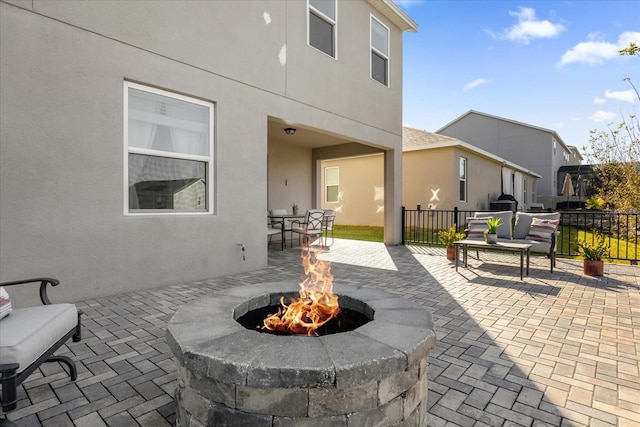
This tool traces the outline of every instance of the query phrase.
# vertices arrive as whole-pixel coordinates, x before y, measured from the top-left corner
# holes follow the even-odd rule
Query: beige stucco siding
[[[419,203],[422,209],[427,209],[432,204],[434,209],[448,209],[455,203],[457,196],[457,188],[453,178],[457,176],[457,165],[451,148],[411,151],[403,153],[403,205],[408,209],[415,209]]]
[[[379,226],[384,226],[384,155],[373,155],[364,157],[327,161],[321,162],[322,188],[325,186],[324,173],[325,168],[338,166],[339,170],[339,201],[335,203],[329,203],[325,200],[323,191],[322,209],[336,209],[336,224]]]

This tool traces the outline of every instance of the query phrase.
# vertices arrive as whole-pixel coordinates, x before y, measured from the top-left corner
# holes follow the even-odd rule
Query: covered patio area
[[[485,254],[481,262],[471,258],[469,268],[455,272],[454,264],[446,260],[443,248],[392,246],[375,243],[335,239],[335,244],[322,257],[331,261],[334,282],[386,290],[416,301],[433,313],[438,341],[429,362],[428,426],[495,426],[510,425],[633,426],[640,416],[640,267],[607,263],[604,278],[584,277],[581,261],[559,259],[554,273],[550,273],[546,258],[532,257],[530,274],[521,281],[511,254]],[[165,339],[165,327],[179,305],[223,289],[249,284],[301,279],[300,248],[280,250],[279,245],[271,245],[267,268],[242,274],[175,285],[147,291],[126,293],[76,303],[85,312],[83,340],[62,348],[77,361],[78,379],[73,383],[57,364],[45,365],[20,387],[20,406],[8,416],[19,426],[172,426],[176,418],[172,398],[176,383],[175,365]]]

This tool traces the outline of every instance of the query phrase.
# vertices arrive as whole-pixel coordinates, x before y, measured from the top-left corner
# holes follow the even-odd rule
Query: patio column
[[[402,151],[401,150],[387,150],[384,154],[384,210],[384,243],[388,245],[396,245],[401,244],[401,229],[402,183]]]

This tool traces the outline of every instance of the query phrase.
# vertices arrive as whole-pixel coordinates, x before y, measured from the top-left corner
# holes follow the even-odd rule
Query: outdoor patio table
[[[529,275],[530,251],[532,244],[524,243],[498,242],[492,245],[481,240],[466,239],[454,242],[456,248],[455,255],[455,260],[456,272],[458,271],[459,253],[459,247],[462,246],[463,254],[463,261],[465,268],[467,265],[467,252],[469,247],[474,248],[479,248],[506,251],[520,251],[520,272],[521,280],[523,280],[523,272],[524,256],[526,252],[526,274]]]
[[[307,213],[302,213],[300,214],[270,214],[269,217],[271,219],[278,220],[282,220],[281,239],[281,250],[284,251],[285,235],[286,228],[285,225],[285,220],[304,219]]]

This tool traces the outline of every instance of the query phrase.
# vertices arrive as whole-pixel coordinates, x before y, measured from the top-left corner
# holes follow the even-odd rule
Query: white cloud
[[[596,122],[607,122],[613,120],[616,116],[616,114],[612,112],[604,111],[600,110],[595,113],[589,117],[590,120]]]
[[[602,98],[596,97],[593,102],[595,103],[593,104],[603,104],[607,101],[606,100]]]
[[[560,32],[564,31],[564,25],[553,23],[548,20],[538,20],[535,15],[535,9],[524,7],[520,7],[519,12],[509,11],[510,15],[518,18],[518,23],[506,29],[500,34],[491,34],[496,37],[525,44],[529,44],[532,39],[541,38],[551,38],[557,36]]]
[[[615,91],[605,90],[605,98],[632,103],[634,103],[636,99],[636,93],[631,89],[624,91]]]
[[[464,91],[467,91],[472,89],[478,86],[489,83],[489,80],[483,78],[479,78],[469,83],[464,86]]]
[[[629,32],[624,32],[619,35],[617,43],[612,43],[599,40],[601,35],[597,33],[592,33],[588,35],[588,41],[579,43],[562,55],[559,65],[562,66],[574,62],[580,62],[590,64],[600,64],[607,60],[620,56],[619,50],[627,47],[630,42],[640,43],[640,32]]]

